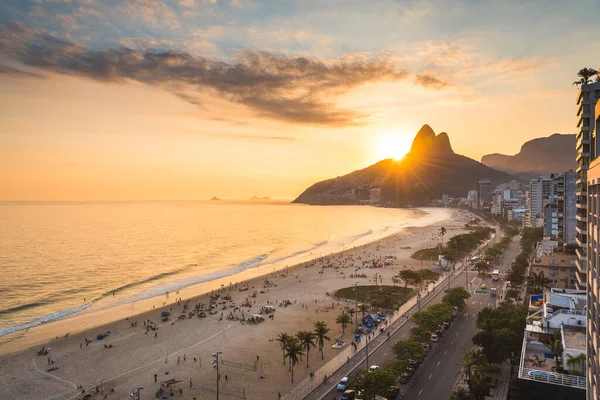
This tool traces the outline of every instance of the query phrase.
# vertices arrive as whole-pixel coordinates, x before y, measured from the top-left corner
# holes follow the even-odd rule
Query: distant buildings
[[[487,179],[480,179],[478,185],[478,190],[479,208],[483,208],[486,203],[488,200],[492,192],[491,187],[491,181]]]
[[[475,190],[471,190],[468,192],[467,199],[468,203],[471,208],[478,208],[478,203],[479,205],[478,198],[478,192]]]
[[[600,140],[598,127],[600,123],[600,82],[582,85],[577,96],[578,111],[577,156],[577,215],[576,235],[578,263],[577,281],[581,287],[587,287],[587,365],[587,399],[594,400],[600,398],[600,356],[599,352],[600,340],[600,263],[599,259],[600,251],[600,228],[598,218],[600,218],[600,163],[599,152]]]
[[[572,171],[568,171],[554,179],[551,200],[556,206],[557,211],[557,239],[561,247],[568,245],[576,245],[576,227],[577,223],[576,216],[577,211],[576,204],[577,174]]]
[[[370,198],[369,202],[372,204],[378,203],[381,202],[382,198],[382,192],[380,188],[373,188],[369,190]]]
[[[529,211],[523,221],[523,227],[539,227],[543,225],[542,219],[544,218],[542,214],[545,206],[549,200],[551,194],[553,177],[550,175],[544,175],[530,181],[526,194],[526,207]]]

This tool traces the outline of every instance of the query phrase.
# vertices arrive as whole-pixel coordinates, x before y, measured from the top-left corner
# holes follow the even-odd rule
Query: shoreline
[[[306,359],[297,366],[294,381],[298,383],[339,351],[330,347],[334,339],[341,336],[347,342],[352,341],[352,332],[343,333],[335,318],[347,305],[325,294],[351,285],[358,280],[360,285],[369,284],[371,274],[377,272],[384,285],[391,285],[391,277],[403,268],[420,269],[420,262],[409,258],[410,254],[419,248],[432,247],[439,241],[437,232],[440,225],[447,226],[449,237],[464,232],[464,211],[447,209],[438,218],[424,226],[406,226],[401,231],[362,245],[274,271],[270,268],[261,268],[235,276],[237,282],[244,281],[251,289],[242,293],[234,283],[229,289],[229,278],[197,285],[176,293],[148,300],[149,311],[136,303],[77,316],[42,325],[43,329],[13,334],[10,341],[0,346],[0,397],[17,394],[17,398],[55,400],[77,398],[77,385],[89,390],[103,383],[105,389],[114,389],[117,397],[109,395],[108,399],[127,396],[135,385],[147,386],[146,399],[157,386],[151,379],[153,373],[164,379],[183,379],[184,398],[205,398],[214,383],[214,370],[209,364],[212,352],[220,350],[227,361],[259,367],[257,372],[251,373],[230,368],[223,368],[230,379],[222,393],[224,399],[240,398],[243,390],[248,399],[274,398],[279,391],[282,395],[292,388],[287,369],[282,367],[282,353],[275,339],[281,331],[293,334],[298,330],[311,329],[316,320],[325,321],[330,329],[329,335],[332,341],[324,345],[325,360],[321,360],[314,348],[310,354],[310,368],[305,366]],[[237,320],[219,319],[219,312],[202,319],[194,317],[180,320],[175,316],[184,303],[208,303],[211,289],[221,289],[229,291],[236,305],[246,297],[254,302],[253,307],[272,304],[277,308],[273,318],[259,324],[241,324]],[[388,255],[396,257],[392,265],[372,270],[364,265],[371,260],[380,259]],[[53,350],[49,354],[56,363],[46,366],[46,357],[34,354],[42,345]],[[146,335],[142,324],[149,320],[157,321],[159,329]],[[171,308],[174,316],[169,322],[160,322],[160,313]],[[348,278],[363,268],[369,278]],[[108,331],[113,332],[105,340],[97,341],[96,334]],[[255,299],[250,296],[253,290],[261,290]],[[83,346],[84,338],[91,338],[89,346]],[[284,300],[290,300],[290,306],[281,306]],[[193,387],[188,388],[186,382],[193,379]],[[110,344],[119,349],[107,349],[104,345]],[[258,310],[243,309],[250,315]],[[182,303],[177,305],[176,298],[182,298]],[[61,369],[49,371],[55,366]]]
[[[82,305],[80,310],[51,321],[13,332],[0,337],[0,357],[30,349],[47,341],[59,339],[66,334],[80,334],[87,331],[128,318],[137,318],[174,303],[158,301],[166,295],[161,293],[150,297],[139,298],[145,291],[133,298],[105,306],[98,309],[88,310],[92,306]],[[231,284],[254,283],[261,280],[270,274],[285,270],[292,270],[324,257],[332,257],[379,242],[400,234],[410,228],[429,227],[434,224],[449,219],[443,216],[425,225],[411,225],[407,222],[397,231],[348,248],[344,247],[340,250],[316,255],[309,252],[286,258],[282,262],[290,258],[301,258],[291,265],[280,265],[267,272],[266,268],[276,265],[279,261],[263,264],[259,263],[240,272],[201,282],[192,284],[176,291],[177,296],[192,301],[196,300],[214,290],[227,287]],[[431,208],[419,208],[414,210],[424,214],[422,220],[432,215],[431,210],[447,210],[446,213],[450,213],[451,209]],[[369,237],[363,233],[356,235],[358,240]],[[163,282],[164,286],[177,281]],[[24,342],[16,345],[12,342]],[[69,310],[62,310],[56,312],[64,312]],[[30,340],[25,340],[26,335]]]

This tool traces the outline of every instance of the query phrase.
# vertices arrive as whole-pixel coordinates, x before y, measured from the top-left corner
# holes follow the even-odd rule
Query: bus
[[[492,274],[492,278],[495,282],[496,281],[499,279],[499,270],[493,270]]]

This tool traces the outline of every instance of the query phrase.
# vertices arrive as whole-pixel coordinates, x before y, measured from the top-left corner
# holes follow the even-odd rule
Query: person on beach
[[[154,382],[157,382],[157,374],[154,374]]]

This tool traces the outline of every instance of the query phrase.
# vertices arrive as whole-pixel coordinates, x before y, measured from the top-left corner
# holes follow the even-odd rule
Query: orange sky
[[[116,79],[98,75],[89,78],[91,71],[64,66],[65,52],[43,67],[27,65],[20,42],[0,45],[0,200],[135,200],[245,198],[255,195],[292,199],[312,183],[370,165],[383,157],[399,156],[407,151],[416,132],[426,122],[437,132],[447,131],[455,151],[478,160],[489,152],[516,153],[524,141],[554,133],[575,133],[575,89],[571,84],[579,67],[596,67],[590,54],[599,54],[598,42],[583,42],[578,46],[567,45],[586,33],[584,23],[578,32],[556,37],[554,47],[547,43],[549,31],[542,22],[533,21],[531,34],[522,44],[500,34],[506,27],[492,25],[463,27],[457,16],[456,26],[439,27],[421,38],[412,37],[398,24],[393,39],[376,46],[337,27],[326,27],[328,15],[318,8],[288,11],[300,16],[286,29],[255,24],[252,8],[214,10],[215,15],[230,16],[234,24],[195,25],[196,40],[178,43],[168,31],[182,29],[186,16],[184,6],[172,6],[179,26],[155,28],[154,41],[163,49],[173,46],[195,57],[246,65],[271,79],[287,79],[288,60],[301,56],[335,67],[354,61],[374,71],[369,78],[362,71],[351,78],[361,81],[353,85],[345,81],[347,71],[332,77],[333,69],[319,78],[294,76],[297,86],[249,86],[243,91],[228,87],[222,90],[223,81],[204,81],[198,85],[184,77],[123,75]],[[83,26],[40,26],[33,13],[59,18],[55,9],[26,10],[22,35],[43,31],[77,44],[79,54],[112,47],[112,42],[94,43],[95,36],[86,37]],[[401,16],[409,22],[422,23],[427,15],[437,18],[441,10],[420,7],[418,2]],[[281,58],[256,58],[257,65],[234,54],[247,49],[282,54]],[[136,48],[136,40],[148,44],[148,38],[117,37],[113,39]],[[231,26],[246,33],[234,46]],[[558,9],[547,17],[556,22],[562,17]],[[8,12],[4,26],[16,23]],[[375,8],[373,18],[386,12]],[[374,41],[382,34],[374,30]],[[274,76],[271,68],[281,68]],[[199,8],[204,3],[191,1]],[[22,4],[14,1],[15,10]],[[156,14],[159,19],[170,15]]]

